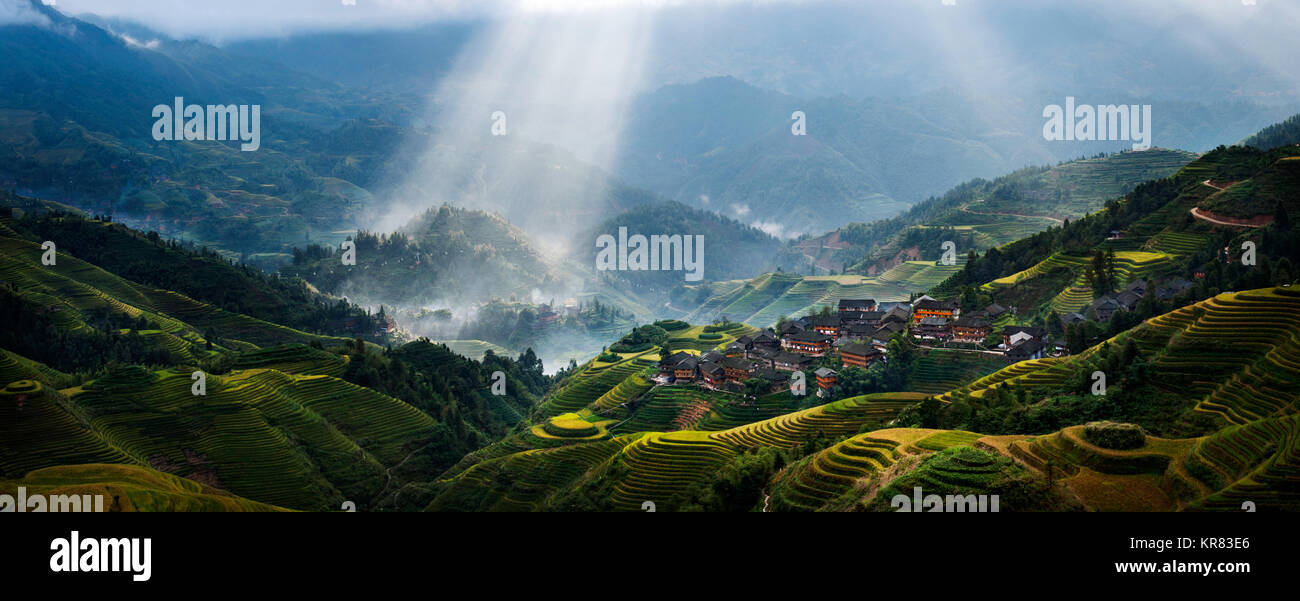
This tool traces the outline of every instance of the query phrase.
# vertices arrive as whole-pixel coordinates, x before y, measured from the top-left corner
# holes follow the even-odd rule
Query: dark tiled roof
[[[814,373],[816,376],[824,378],[830,376],[837,375],[837,372],[827,367],[818,368]]]
[[[1120,307],[1120,303],[1112,296],[1107,295],[1096,299],[1090,306],[1095,309],[1107,309],[1116,310]]]
[[[877,304],[874,299],[840,299],[837,307],[841,310],[848,309],[865,309],[873,307]]]
[[[825,317],[817,317],[813,319],[813,327],[834,328],[838,328],[841,323],[841,318],[838,316],[827,316]]]
[[[805,329],[803,325],[799,323],[791,321],[793,322],[787,322],[780,330],[781,335],[785,335],[802,331]]]
[[[661,361],[661,365],[668,365],[675,366],[683,360],[687,358],[694,357],[692,354],[679,351],[670,355],[665,359]]]
[[[1034,326],[1005,326],[1002,332],[1004,336],[1010,336],[1016,333],[1023,332],[1035,338],[1042,338],[1046,333],[1042,328]]]
[[[1134,280],[1127,285],[1124,290],[1137,292],[1139,295],[1144,294],[1147,287],[1146,282],[1144,279],[1139,278]]]
[[[930,300],[929,299],[918,302],[915,308],[919,310],[946,310],[948,311],[955,310],[959,305],[958,301],[954,300],[943,301],[941,300]]]
[[[873,337],[878,337],[882,336],[886,338],[890,337],[897,333],[902,331],[905,329],[905,325],[898,322],[890,321],[882,324],[882,326],[873,333]]]
[[[1026,339],[1013,346],[1008,349],[1007,354],[1012,355],[1030,355],[1038,352],[1045,346],[1043,342],[1036,339]]]
[[[811,362],[811,359],[800,354],[787,352],[782,352],[777,354],[772,358],[774,362],[779,363],[799,365],[798,364]]]
[[[848,326],[847,330],[850,336],[865,336],[869,334],[877,328],[866,324],[855,323]]]
[[[859,356],[867,357],[878,354],[882,352],[868,345],[856,343],[846,345],[840,349],[841,355],[848,354]]]
[[[729,369],[735,369],[749,371],[753,369],[754,363],[749,360],[737,357],[725,359],[723,363],[724,368]]]
[[[831,337],[815,332],[808,331],[810,332],[802,332],[794,334],[788,337],[793,341],[808,343],[827,343],[832,341]]]
[[[1129,309],[1136,307],[1141,298],[1141,295],[1132,290],[1127,290],[1116,295],[1117,302]]]

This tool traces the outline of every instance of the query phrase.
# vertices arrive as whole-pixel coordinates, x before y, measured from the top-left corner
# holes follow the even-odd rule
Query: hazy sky
[[[659,7],[683,5],[748,3],[753,4],[792,3],[802,0],[273,0],[224,0],[220,2],[204,2],[197,0],[57,0],[56,7],[68,15],[90,12],[109,17],[115,16],[137,21],[176,37],[195,37],[217,40],[285,34],[300,30],[345,29],[413,26],[439,20],[507,16],[545,12],[590,12],[622,7]],[[16,0],[0,0],[1,4]]]

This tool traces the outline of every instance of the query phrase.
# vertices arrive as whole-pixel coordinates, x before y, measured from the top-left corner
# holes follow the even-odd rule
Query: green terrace
[[[20,405],[7,399],[0,411],[10,413],[5,440],[15,442],[5,455],[4,474],[10,478],[38,468],[77,463],[127,463],[145,465],[265,503],[288,508],[324,510],[336,509],[347,499],[365,507],[391,484],[388,470],[421,451],[435,435],[435,421],[409,405],[370,390],[325,375],[294,375],[263,368],[207,376],[207,395],[192,395],[190,372],[184,369],[155,372],[132,366],[56,396],[29,397]]]

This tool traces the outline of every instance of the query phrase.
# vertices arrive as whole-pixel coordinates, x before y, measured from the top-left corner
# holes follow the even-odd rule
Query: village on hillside
[[[659,384],[690,384],[727,392],[754,394],[754,381],[761,381],[770,393],[790,388],[795,374],[813,370],[818,397],[823,397],[834,391],[840,378],[836,368],[854,367],[865,368],[878,361],[886,361],[889,341],[902,334],[919,348],[942,348],[1000,355],[1010,363],[1066,354],[1065,346],[1042,327],[1010,324],[1016,310],[995,303],[964,315],[959,299],[939,300],[925,294],[908,302],[879,302],[872,299],[841,299],[833,312],[828,306],[819,314],[780,321],[775,327],[741,337],[721,348],[697,354],[685,351],[664,354],[659,364]],[[1135,280],[1119,292],[1098,297],[1082,311],[1059,316],[1061,329],[1083,321],[1107,321],[1117,312],[1134,310],[1151,285],[1145,280]],[[1168,300],[1193,284],[1175,277],[1158,286],[1155,293],[1160,300]],[[1005,323],[995,333],[995,323]]]

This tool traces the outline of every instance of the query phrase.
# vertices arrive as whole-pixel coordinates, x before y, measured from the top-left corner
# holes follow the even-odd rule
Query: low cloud
[[[40,26],[48,26],[50,22],[49,18],[35,9],[28,0],[0,0],[0,25],[19,25],[32,24]]]
[[[784,224],[778,222],[768,221],[755,221],[750,225],[776,238],[784,240],[795,237],[795,235],[786,233]]]

